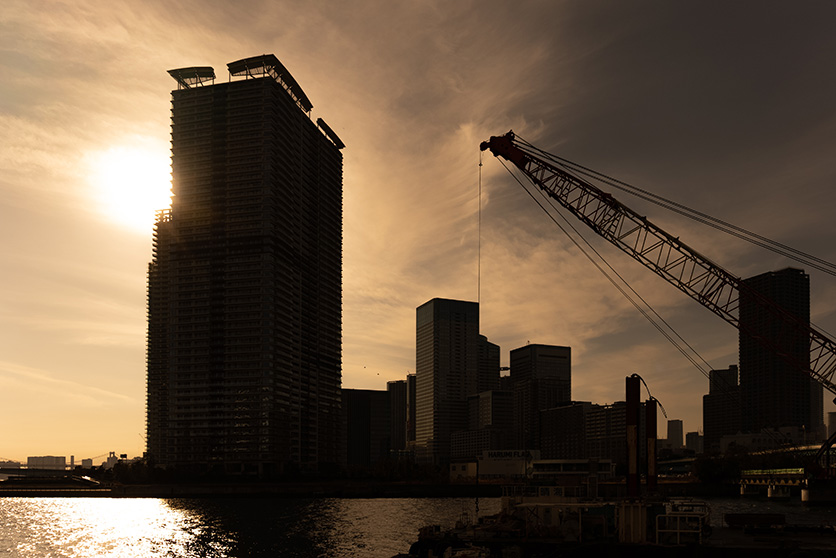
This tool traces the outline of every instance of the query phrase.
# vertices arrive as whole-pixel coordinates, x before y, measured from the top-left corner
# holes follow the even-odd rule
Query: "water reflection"
[[[193,499],[1,498],[0,503],[0,555],[19,557],[91,558],[96,557],[182,558],[271,557],[306,558],[319,557],[389,557],[407,550],[415,540],[419,526],[436,523],[450,527],[464,510],[473,516],[476,509],[471,499]],[[499,499],[480,500],[482,513],[493,513],[499,508]]]
[[[200,499],[0,498],[0,555],[15,557],[59,557],[63,558],[122,557],[212,558],[239,557],[287,557],[291,558],[334,557],[389,557],[407,550],[415,540],[419,526],[435,523],[450,527],[464,510],[473,516],[476,508],[472,499]],[[480,500],[483,513],[493,513],[499,508],[499,499]]]
[[[463,512],[475,516],[475,500],[468,499],[201,499],[0,498],[0,556],[20,557],[91,558],[95,557],[238,558],[248,557],[329,558],[389,557],[407,550],[416,537],[418,528],[430,524],[452,525]],[[785,513],[789,523],[830,524],[836,511],[832,508],[806,508],[799,502],[771,502],[730,499],[712,501],[712,524],[720,527],[724,513],[748,511]],[[499,499],[481,499],[479,512],[489,515],[499,510]]]
[[[190,548],[195,529],[199,523],[195,518],[170,508],[163,500],[135,499],[2,498],[0,530],[0,552],[11,556],[30,557],[51,556],[62,557],[118,557],[131,556],[141,558],[163,556],[180,557],[204,555],[209,556],[228,556],[222,547],[205,554],[193,554]]]
[[[391,556],[406,551],[415,540],[419,526],[435,523],[451,526],[464,510],[472,516],[476,513],[473,499],[221,499],[217,500],[168,500],[167,506],[189,517],[198,516],[202,531],[191,530],[190,550],[197,551],[202,545],[203,551],[196,555],[221,556],[207,553],[218,549],[208,546],[222,541],[229,556],[278,556],[294,558]],[[483,514],[498,511],[499,499],[481,500]]]

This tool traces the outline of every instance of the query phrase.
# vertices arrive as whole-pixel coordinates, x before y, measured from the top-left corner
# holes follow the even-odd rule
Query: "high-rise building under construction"
[[[157,463],[191,469],[267,475],[295,469],[316,469],[340,462],[342,191],[342,142],[322,120],[311,120],[311,103],[296,81],[274,55],[265,55],[228,63],[229,81],[216,83],[212,67],[194,67],[168,71],[178,84],[172,95],[172,208],[159,213],[154,232],[154,251],[148,278],[147,425],[148,454]]]

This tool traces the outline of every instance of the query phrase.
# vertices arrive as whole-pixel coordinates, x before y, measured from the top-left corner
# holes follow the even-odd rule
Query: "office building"
[[[688,432],[685,437],[686,441],[685,446],[687,450],[694,452],[694,454],[699,455],[704,453],[704,436],[697,432]]]
[[[479,335],[478,340],[479,365],[476,390],[476,393],[500,389],[500,348],[497,344],[492,343],[483,335]]]
[[[585,417],[586,421],[585,428],[587,451],[587,457],[597,459],[609,459],[618,464],[627,464],[627,402],[616,402],[610,405],[593,405]],[[646,403],[640,403],[639,408],[638,441],[639,459],[642,463],[647,457],[647,444],[642,442],[647,438],[646,425]]]
[[[467,429],[467,396],[476,393],[479,364],[479,303],[464,301],[435,298],[417,308],[416,347],[416,460],[445,466],[450,458],[451,434]]]
[[[679,450],[684,446],[683,433],[683,422],[679,419],[672,419],[667,421],[667,442],[674,451]]]
[[[817,435],[823,432],[823,396],[821,386],[798,368],[810,366],[810,337],[803,329],[787,327],[774,311],[759,301],[763,296],[806,325],[810,322],[810,293],[809,276],[800,269],[787,268],[779,271],[769,272],[743,280],[740,290],[739,372],[743,431],[755,434],[765,428],[796,427]]]
[[[406,449],[412,449],[414,445],[416,437],[416,408],[417,404],[416,391],[416,374],[408,374],[406,379],[407,401]]]
[[[349,389],[342,389],[342,411],[346,434],[344,439],[345,447],[345,464],[350,468],[367,469],[389,456],[390,450],[390,395],[388,391]]]
[[[407,420],[407,380],[387,381],[387,391],[389,395],[389,404],[391,424],[390,437],[390,449],[394,451],[406,450]]]
[[[514,394],[514,419],[517,432],[517,446],[521,449],[540,449],[540,411],[571,403],[571,347],[530,344],[510,351],[511,380]]]
[[[542,433],[540,444],[541,455],[543,459],[585,459],[588,455],[588,451],[586,439],[586,417],[597,406],[589,402],[573,402],[565,405],[540,411],[540,420]]]
[[[228,63],[229,79],[217,84],[212,67],[193,67],[169,71],[178,86],[172,93],[172,209],[160,212],[154,231],[154,254],[148,270],[147,435],[148,453],[153,462],[194,471],[268,475],[295,470],[323,470],[340,462],[342,191],[342,142],[322,120],[312,121],[310,101],[296,81],[274,55],[265,55]]]
[[[704,451],[709,454],[720,453],[721,441],[722,436],[737,434],[741,428],[741,409],[740,394],[738,382],[738,366],[732,364],[726,369],[709,371],[709,393],[703,396],[703,411]]]

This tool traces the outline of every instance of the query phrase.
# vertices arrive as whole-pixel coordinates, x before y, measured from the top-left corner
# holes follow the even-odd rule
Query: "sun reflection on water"
[[[452,525],[464,509],[474,512],[472,499],[295,499],[249,498],[186,499],[29,498],[0,498],[0,556],[20,557],[79,558],[107,557],[226,558],[280,557],[285,558],[387,558],[407,550],[416,537],[418,528],[428,524]],[[481,511],[494,514],[499,504],[499,498],[482,500]]]
[[[209,541],[201,536],[204,525],[199,515],[180,509],[174,509],[161,500],[151,499],[47,498],[37,499],[11,499],[2,499],[4,515],[16,517],[14,533],[6,532],[10,525],[5,525],[0,553],[8,553],[12,556],[65,557],[69,558],[88,557],[133,557],[142,558],[162,556],[178,557],[195,557],[200,556],[227,557],[229,546],[225,540],[214,537]]]

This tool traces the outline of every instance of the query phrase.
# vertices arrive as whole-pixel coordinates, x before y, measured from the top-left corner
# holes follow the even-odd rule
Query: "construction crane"
[[[804,372],[836,396],[836,342],[756,291],[739,278],[710,260],[603,191],[559,166],[556,158],[549,160],[548,154],[520,140],[511,131],[504,135],[492,137],[479,145],[482,151],[490,150],[494,156],[501,157],[516,166],[530,182],[588,226],[596,233],[738,329],[754,338],[794,368]],[[771,341],[741,322],[738,313],[741,297],[773,317],[782,327],[781,335],[810,339],[810,359],[801,361],[784,352]],[[829,475],[829,450],[836,440],[835,432],[818,451],[814,462],[819,466],[823,456],[827,461],[823,471]]]

